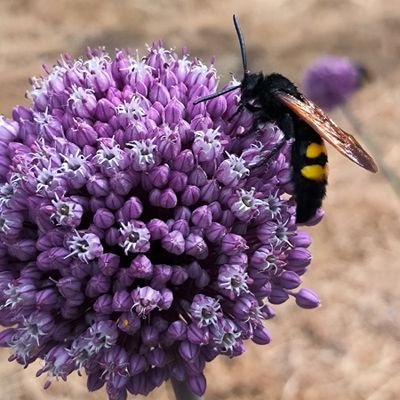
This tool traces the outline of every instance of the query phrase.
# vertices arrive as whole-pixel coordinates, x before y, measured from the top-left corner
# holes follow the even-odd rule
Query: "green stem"
[[[174,380],[176,379],[171,379],[172,386],[174,391],[175,397],[176,400],[202,400],[200,396],[195,395],[188,387],[185,382]]]
[[[382,174],[388,182],[399,198],[400,196],[400,178],[395,174],[391,168],[387,166],[383,160],[383,156],[380,150],[370,138],[370,136],[366,133],[364,128],[361,122],[353,113],[348,106],[345,105],[340,108],[342,112],[353,127],[353,128],[359,135],[363,140],[367,146],[372,152],[375,157],[379,160],[379,167]]]

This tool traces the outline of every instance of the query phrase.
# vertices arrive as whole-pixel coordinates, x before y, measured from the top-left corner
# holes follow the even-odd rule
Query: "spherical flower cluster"
[[[321,107],[327,110],[333,109],[344,104],[360,86],[364,77],[366,76],[366,72],[364,68],[346,57],[330,56],[325,56],[318,59],[306,70],[303,80],[303,86],[304,94]]]
[[[87,60],[64,57],[42,77],[33,79],[33,89],[27,94],[33,104],[31,108],[16,106],[10,119],[0,118],[0,324],[7,327],[0,335],[0,346],[12,348],[12,359],[26,366],[40,357],[44,364],[37,374],[47,373],[46,388],[54,377],[64,379],[75,370],[86,371],[88,390],[97,390],[105,384],[110,400],[126,399],[128,393],[145,395],[169,378],[185,381],[194,393],[203,394],[205,386],[204,365],[219,355],[234,357],[244,353],[247,338],[258,344],[267,344],[271,340],[262,322],[275,315],[270,304],[281,304],[292,295],[300,307],[312,308],[320,304],[317,296],[308,289],[296,290],[310,262],[309,235],[296,229],[294,203],[290,196],[290,142],[269,160],[269,155],[283,138],[282,133],[272,122],[257,126],[251,114],[244,112],[235,115],[239,96],[237,91],[194,106],[193,101],[216,90],[217,78],[215,69],[185,55],[179,57],[156,42],[143,59],[119,50],[112,59],[103,49],[89,50]]]

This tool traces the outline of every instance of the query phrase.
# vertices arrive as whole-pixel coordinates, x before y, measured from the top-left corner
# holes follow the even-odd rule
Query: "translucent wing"
[[[372,172],[377,172],[378,168],[372,157],[366,152],[358,141],[350,134],[340,128],[316,105],[305,97],[300,100],[284,92],[276,91],[275,94],[278,99],[299,117],[302,119],[324,139],[350,160],[362,167]]]

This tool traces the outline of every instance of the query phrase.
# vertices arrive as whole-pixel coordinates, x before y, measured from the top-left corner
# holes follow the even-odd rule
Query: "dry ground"
[[[13,105],[23,103],[28,77],[40,73],[41,63],[53,63],[59,53],[66,51],[74,55],[80,55],[87,45],[105,45],[110,49],[117,47],[141,48],[155,39],[164,38],[167,46],[188,47],[192,54],[206,58],[215,53],[218,57],[217,66],[226,82],[229,71],[240,71],[239,53],[231,21],[234,12],[240,16],[248,46],[252,69],[277,70],[298,81],[304,67],[317,56],[326,53],[347,55],[363,63],[371,72],[374,80],[352,100],[352,109],[363,121],[383,160],[397,173],[400,159],[399,125],[400,83],[400,0],[249,0],[245,1],[146,0],[0,0],[0,111],[9,116]],[[306,400],[391,400],[400,398],[400,251],[399,247],[400,223],[399,200],[383,177],[366,173],[331,151],[329,197],[325,203],[327,216],[317,228],[312,229],[314,258],[304,286],[315,288],[321,295],[324,307],[311,311],[302,311],[292,305],[278,306],[278,317],[268,324],[274,340],[264,348],[249,345],[246,355],[234,360],[222,359],[212,362],[207,371],[209,384],[206,399]],[[8,351],[0,351],[0,400],[44,400],[107,399],[104,392],[87,395],[81,378],[73,376],[69,383],[54,384],[46,393],[41,388],[42,381],[34,378],[35,369],[22,370],[20,366],[7,363]],[[163,387],[148,397],[161,400],[171,398],[167,389]],[[347,123],[339,113],[336,117],[345,127]]]

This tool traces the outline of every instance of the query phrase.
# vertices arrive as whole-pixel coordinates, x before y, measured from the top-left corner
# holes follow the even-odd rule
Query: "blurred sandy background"
[[[251,70],[280,71],[298,83],[305,66],[318,56],[327,53],[347,55],[364,64],[371,72],[373,79],[352,101],[351,108],[363,121],[386,162],[399,174],[400,150],[400,4],[399,0],[249,0],[245,1],[145,0],[0,0],[0,112],[9,116],[13,105],[26,102],[24,95],[30,76],[40,74],[42,62],[52,64],[60,52],[68,52],[75,56],[82,54],[86,46],[105,45],[110,49],[126,47],[143,49],[145,44],[162,37],[168,47],[188,47],[192,55],[207,59],[217,54],[217,67],[224,81],[228,80],[230,71],[240,71],[240,56],[231,20],[233,12],[239,15],[247,43]],[[264,347],[249,346],[245,355],[235,360],[218,359],[207,370],[209,385],[205,399],[308,400],[324,399],[381,400],[400,398],[400,223],[399,200],[381,175],[372,176],[331,151],[329,196],[325,203],[327,216],[317,228],[312,229],[314,260],[303,284],[320,292],[324,306],[312,311],[301,310],[291,304],[278,307],[278,316],[268,324],[273,337],[273,343]],[[0,351],[0,400],[38,400],[107,399],[103,391],[87,395],[83,378],[74,375],[68,383],[56,383],[45,393],[41,387],[43,380],[34,379],[35,366],[24,370],[18,365],[7,362],[8,351]],[[168,388],[162,387],[148,398],[162,400],[172,398]],[[344,127],[349,126],[339,112],[335,117]]]

